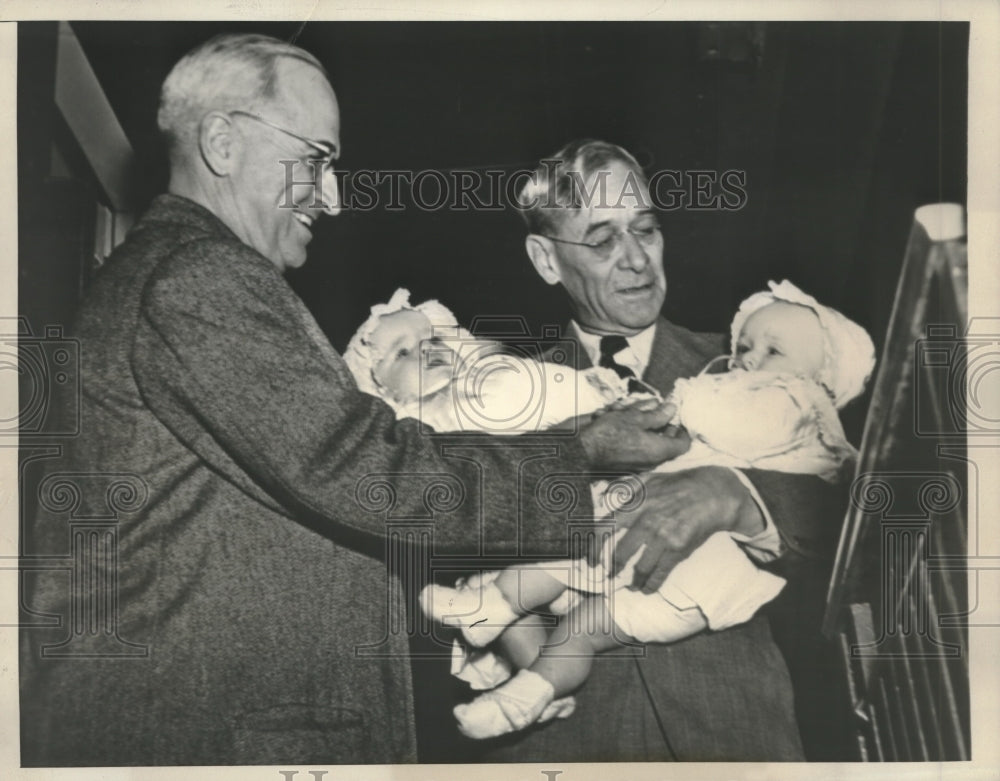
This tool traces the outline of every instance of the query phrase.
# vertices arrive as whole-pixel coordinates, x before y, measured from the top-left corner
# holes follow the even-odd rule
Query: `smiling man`
[[[289,46],[261,72],[253,68],[236,68],[238,53],[223,53],[220,47],[204,47],[189,54],[177,64],[163,85],[157,123],[169,146],[172,170],[168,191],[208,208],[243,242],[273,262],[279,271],[303,266],[314,220],[324,213],[339,214],[337,183],[332,163],[339,155],[340,116],[336,97],[318,61],[304,50]]]
[[[587,470],[656,464],[676,446],[654,430],[667,424],[667,411],[612,412],[555,444],[506,441],[480,448],[466,441],[452,458],[412,420],[399,420],[385,402],[359,391],[349,370],[283,277],[284,270],[303,265],[317,217],[338,212],[332,161],[339,153],[340,116],[336,98],[319,61],[298,47],[260,35],[224,35],[206,42],[179,61],[163,85],[158,121],[168,143],[171,171],[168,193],[158,197],[98,275],[80,309],[74,333],[81,343],[81,429],[57,467],[81,517],[116,518],[117,548],[81,552],[67,572],[25,573],[25,609],[57,621],[22,632],[22,762],[25,766],[391,763],[417,759],[407,636],[389,628],[405,626],[400,573],[387,568],[387,516],[432,523],[435,550],[511,555],[519,550],[566,554],[566,516],[542,504],[536,482],[554,473],[588,498]],[[45,553],[69,560],[67,512],[40,512],[32,536]],[[111,489],[118,483],[132,487],[127,497]]]

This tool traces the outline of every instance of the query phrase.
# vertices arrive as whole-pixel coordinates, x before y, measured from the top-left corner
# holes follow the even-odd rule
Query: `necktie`
[[[620,335],[607,335],[601,337],[599,348],[600,355],[598,364],[602,367],[608,368],[616,372],[621,379],[628,379],[628,393],[639,393],[645,390],[632,369],[619,363],[614,359],[615,355],[628,347],[628,343],[625,337]]]

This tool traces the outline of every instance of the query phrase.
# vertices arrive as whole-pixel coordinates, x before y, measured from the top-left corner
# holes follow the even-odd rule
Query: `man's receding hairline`
[[[326,85],[332,98],[334,111],[339,115],[339,106],[336,95],[325,69],[321,66],[293,52],[285,52],[277,55],[272,62],[268,81],[258,95],[253,105],[259,110],[277,107],[284,101],[293,109],[299,107],[299,103],[289,91],[289,85],[293,83],[295,79],[289,79],[287,72],[283,78],[280,71],[287,67],[294,67],[295,62],[312,68],[322,78],[322,83]],[[339,148],[339,143],[330,139],[325,141]],[[303,116],[309,113],[309,107],[302,106]]]

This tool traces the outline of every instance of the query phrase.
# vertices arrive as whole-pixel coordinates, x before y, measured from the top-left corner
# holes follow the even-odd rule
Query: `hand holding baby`
[[[616,543],[612,561],[604,563],[613,577],[638,553],[642,552],[634,567],[633,588],[649,593],[656,591],[676,564],[685,559],[711,535],[718,531],[737,532],[749,537],[763,530],[763,519],[755,503],[731,469],[715,466],[705,466],[678,472],[643,475],[645,501],[633,509],[616,511],[615,520],[619,527],[629,528],[627,533]],[[600,558],[600,552],[595,548],[588,557],[595,564]]]

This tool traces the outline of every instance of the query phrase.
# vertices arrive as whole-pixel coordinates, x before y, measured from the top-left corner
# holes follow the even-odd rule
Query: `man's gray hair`
[[[648,187],[647,179],[636,159],[622,147],[603,141],[591,139],[582,139],[570,142],[553,154],[544,158],[518,194],[518,209],[530,232],[544,235],[556,231],[569,210],[576,211],[583,207],[586,194],[585,182],[598,171],[607,170],[609,163],[620,162],[634,174],[636,182]]]
[[[259,34],[237,33],[219,35],[194,48],[178,61],[165,80],[161,90],[157,122],[172,153],[180,147],[192,145],[196,141],[200,120],[210,111],[247,110],[260,101],[274,96],[277,66],[280,58],[293,58],[312,65],[326,75],[325,70],[315,56],[299,47],[276,38]]]

